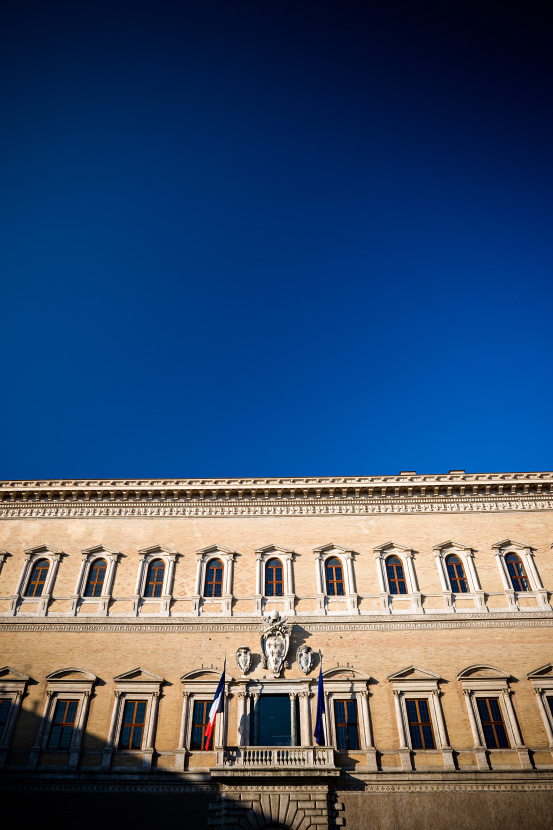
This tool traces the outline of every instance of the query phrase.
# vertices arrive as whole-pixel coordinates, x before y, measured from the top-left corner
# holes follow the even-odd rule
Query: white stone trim
[[[170,616],[170,605],[171,605],[175,563],[178,553],[160,545],[155,545],[148,548],[138,551],[139,563],[135,593],[132,598],[132,605],[131,612],[137,615],[143,611],[149,615],[162,616]],[[161,597],[144,597],[148,568],[151,562],[158,559],[163,561],[165,565]],[[148,606],[158,603],[159,610],[156,615],[149,611]]]
[[[340,613],[340,606],[343,606],[343,613],[358,614],[358,598],[353,567],[353,551],[334,544],[328,544],[314,549],[316,570],[317,600],[317,614]],[[326,559],[337,558],[342,564],[344,587],[344,597],[329,596],[327,590],[325,568]]]
[[[137,754],[142,753],[142,768],[150,771],[155,747],[155,734],[159,700],[163,678],[140,668],[114,678],[115,686],[114,694],[115,698],[109,730],[108,739],[103,751],[102,762],[102,769],[107,770],[111,769],[113,756],[117,752]],[[124,708],[124,704],[127,699],[147,702],[144,730],[142,737],[142,744],[140,750],[119,749],[119,743],[121,732]],[[122,768],[127,772],[129,768]]]
[[[440,678],[433,673],[420,670],[415,667],[409,667],[392,675],[388,679],[391,684],[394,701],[396,718],[400,743],[399,749],[403,771],[412,771],[413,757],[422,756],[427,753],[441,752],[443,758],[445,770],[450,772],[455,771],[452,748],[449,743],[440,697],[442,693],[439,684]],[[406,704],[407,699],[427,699],[433,731],[435,746],[435,750],[414,749],[411,740]]]
[[[547,611],[551,610],[547,595],[533,557],[533,549],[529,546],[511,539],[507,539],[492,545],[496,559],[508,604],[509,610],[520,610],[519,597],[537,597],[538,607],[542,610]],[[515,591],[510,578],[505,557],[511,553],[518,555],[523,563],[530,587],[530,591],[519,592]]]
[[[20,709],[23,697],[26,692],[26,687],[30,678],[28,676],[16,671],[8,666],[0,668],[0,699],[9,701],[9,712],[4,727],[0,731],[0,770],[4,768],[6,763],[8,753],[14,728]]]
[[[394,613],[393,605],[394,601],[411,600],[411,613],[423,613],[422,602],[422,596],[417,581],[413,561],[413,550],[393,542],[389,542],[375,548],[374,551],[377,567],[382,608],[384,612]],[[396,556],[402,561],[406,584],[407,594],[392,594],[389,589],[386,567],[386,559],[391,556]],[[406,613],[403,609],[398,613]]]
[[[367,766],[370,771],[377,771],[378,767],[371,720],[369,703],[370,693],[369,689],[370,679],[367,675],[349,666],[336,666],[323,672],[325,698],[326,720],[325,724],[327,744],[336,748],[337,739],[334,703],[337,699],[346,700],[355,700],[357,704],[358,727],[360,740],[360,750],[348,750],[348,753],[362,752],[366,754]],[[316,685],[314,680],[314,704],[316,706]]]
[[[490,748],[486,746],[482,725],[476,702],[478,698],[497,697],[511,748],[517,752],[523,769],[532,769],[528,750],[523,741],[518,724],[511,699],[512,691],[509,686],[509,675],[493,666],[481,666],[475,665],[463,670],[457,677],[460,682],[465,699],[474,742],[474,750],[478,767],[485,770],[489,768],[489,759],[493,757],[493,753],[509,751],[507,749]]]
[[[192,600],[192,613],[200,614],[213,613],[210,609],[210,605],[221,604],[221,614],[225,616],[232,616],[232,610],[234,565],[234,560],[237,552],[216,544],[196,551],[197,560],[195,590]],[[221,597],[205,597],[205,584],[207,568],[211,559],[217,559],[223,562],[223,588]]]
[[[25,560],[16,590],[10,598],[10,605],[9,614],[25,613],[24,604],[39,603],[35,616],[46,616],[59,565],[63,552],[47,545],[41,545],[25,551]],[[41,559],[45,559],[50,563],[42,594],[36,597],[29,597],[25,595],[34,564]]]
[[[205,701],[212,702],[220,679],[221,673],[215,670],[200,668],[187,673],[181,678],[183,699],[179,737],[179,746],[176,753],[175,762],[175,769],[182,772],[185,768],[187,756],[193,752],[205,752],[205,750],[190,750],[193,725],[194,701]],[[225,673],[224,708],[223,718],[219,714],[217,717],[212,745],[209,751],[215,751],[228,743],[228,730],[229,688],[232,678]]]
[[[268,545],[255,551],[256,557],[256,575],[254,605],[254,612],[262,615],[266,603],[282,602],[284,614],[288,616],[296,615],[293,570],[293,563],[294,551],[280,546]],[[266,581],[266,575],[265,570],[267,562],[274,558],[280,560],[283,567],[283,597],[269,597],[265,595]]]
[[[116,567],[121,553],[102,545],[98,545],[82,551],[81,556],[81,565],[74,594],[71,599],[71,612],[76,615],[80,612],[82,607],[83,613],[90,613],[86,606],[92,604],[99,605],[96,613],[100,616],[107,616],[110,600],[112,596]],[[85,597],[84,593],[92,564],[99,559],[105,560],[107,567],[100,597]]]
[[[28,765],[28,769],[34,769],[38,766],[42,753],[50,751],[48,746],[57,700],[76,700],[78,704],[70,745],[68,749],[57,749],[51,751],[63,754],[69,752],[69,767],[75,770],[78,766],[90,700],[97,679],[92,673],[78,668],[71,667],[53,672],[46,677],[47,686],[46,691],[46,699],[41,722],[35,743],[30,751]]]
[[[553,663],[543,666],[528,674],[526,678],[530,681],[534,693],[547,736],[549,747],[553,750],[553,713],[549,705],[548,699],[553,699]]]
[[[455,603],[456,599],[472,598],[477,611],[485,613],[488,611],[485,601],[485,594],[481,587],[474,562],[474,551],[469,547],[452,541],[448,541],[433,547],[437,567],[440,579],[445,606],[447,611],[457,611]],[[447,568],[447,558],[452,555],[458,556],[463,565],[467,582],[468,592],[464,594],[453,592]]]

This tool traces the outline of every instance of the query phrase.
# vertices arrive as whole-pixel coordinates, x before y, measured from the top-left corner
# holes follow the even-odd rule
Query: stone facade
[[[2,788],[19,811],[24,792],[40,793],[41,804],[70,820],[69,804],[78,804],[81,825],[96,824],[95,811],[100,804],[103,824],[146,820],[175,810],[199,827],[384,828],[546,827],[553,808],[553,473],[474,474],[453,471],[446,475],[311,479],[1,482],[0,487],[0,758]],[[198,750],[194,731],[198,704],[212,699],[226,657],[225,712],[218,720],[213,751]],[[288,745],[261,743],[264,699],[286,699]],[[268,663],[262,643],[263,617],[287,621],[285,656]],[[320,656],[325,685],[327,746],[312,746]],[[128,702],[139,706],[142,718],[137,748],[122,746]],[[347,700],[351,708],[351,742],[338,718]],[[329,562],[338,562],[340,589],[332,592]],[[426,733],[421,748],[413,713],[414,700]],[[504,729],[501,747],[490,746],[490,729]],[[65,740],[61,739],[60,704],[66,706]],[[273,576],[280,586],[269,595]]]

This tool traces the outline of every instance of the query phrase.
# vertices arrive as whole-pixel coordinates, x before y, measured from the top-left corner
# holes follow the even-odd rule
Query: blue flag
[[[318,681],[317,700],[316,722],[315,725],[314,735],[317,745],[321,746],[325,746],[325,737],[324,730],[323,715],[325,712],[325,705],[323,684],[322,667],[321,665]]]

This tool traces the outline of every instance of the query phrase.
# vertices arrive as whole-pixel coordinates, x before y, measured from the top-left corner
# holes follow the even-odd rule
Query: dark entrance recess
[[[292,746],[291,711],[291,701],[289,695],[280,695],[262,694],[259,699],[254,713],[253,734],[253,745],[262,746]],[[300,735],[298,707],[296,705],[296,736]]]

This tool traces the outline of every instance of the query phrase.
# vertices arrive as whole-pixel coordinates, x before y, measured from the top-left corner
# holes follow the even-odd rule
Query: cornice
[[[0,632],[13,633],[19,632],[84,633],[156,633],[171,634],[241,633],[250,632],[259,633],[260,617],[208,619],[196,618],[192,620],[152,617],[87,617],[75,618],[45,617],[37,618],[27,617],[6,617],[0,620]],[[449,615],[426,615],[421,619],[419,615],[375,615],[368,619],[362,619],[358,616],[308,616],[296,617],[290,622],[294,627],[312,632],[361,631],[428,630],[466,628],[504,628],[553,627],[553,612],[479,613],[468,613]]]
[[[467,474],[459,470],[441,475],[418,475],[411,473],[392,476],[308,478],[196,479],[13,481],[0,482],[0,518],[173,517],[239,517],[273,515],[299,516],[316,515],[399,513],[519,511],[553,510],[553,472],[484,473]]]

